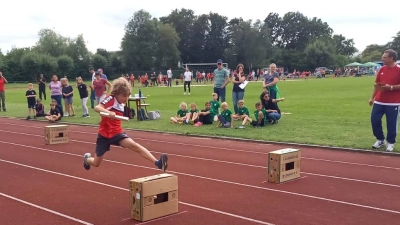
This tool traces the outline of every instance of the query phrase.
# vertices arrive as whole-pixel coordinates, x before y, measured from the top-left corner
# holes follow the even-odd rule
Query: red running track
[[[260,224],[394,224],[400,220],[399,190],[400,186],[398,157],[304,148],[302,148],[302,179],[278,185],[266,183],[266,156],[269,151],[285,148],[281,146],[244,142],[217,140],[128,131],[127,133],[157,156],[162,152],[170,154],[170,172],[179,175],[180,205],[180,214],[153,221],[149,224]],[[82,155],[86,152],[93,152],[97,129],[92,127],[70,125],[71,143],[62,145],[44,145],[44,127],[48,123],[7,119],[1,118],[0,123],[0,176],[4,182],[0,186],[0,193],[52,210],[66,216],[57,215],[0,195],[0,206],[12,204],[8,210],[0,212],[0,218],[5,218],[6,224],[80,224],[65,217],[75,218],[93,224],[138,224],[129,218],[128,180],[134,178],[161,173],[150,164],[130,151],[115,147],[106,155],[106,161],[98,168],[87,171],[82,168]],[[29,223],[26,217],[30,217]]]

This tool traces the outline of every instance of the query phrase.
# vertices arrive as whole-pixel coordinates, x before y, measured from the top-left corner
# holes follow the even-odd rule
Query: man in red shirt
[[[0,100],[1,106],[0,110],[1,112],[1,107],[5,113],[6,112],[5,99],[5,83],[9,83],[8,82],[4,76],[3,75],[1,70],[0,73]]]
[[[400,66],[396,64],[397,56],[397,52],[390,49],[384,52],[382,59],[384,65],[377,74],[373,91],[369,104],[372,108],[371,117],[371,122],[373,133],[377,140],[372,147],[377,149],[385,145],[384,141],[385,139],[382,126],[382,118],[385,114],[387,125],[387,136],[386,140],[387,142],[386,151],[393,151],[397,135],[400,104]]]

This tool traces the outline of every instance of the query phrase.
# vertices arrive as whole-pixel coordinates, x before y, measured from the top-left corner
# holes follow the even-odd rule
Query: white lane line
[[[370,181],[351,178],[342,177],[327,175],[313,173],[303,172],[301,173],[311,175],[317,176],[335,179],[339,179],[344,180],[358,182],[367,183],[377,185],[391,186],[392,187],[400,188],[400,185],[391,184],[380,182]],[[176,154],[169,154],[168,152],[169,155],[174,156],[199,160],[210,161],[221,163],[231,164],[236,165],[249,167],[267,169],[268,167],[249,164],[240,163],[227,161],[210,159],[197,157],[187,156]],[[14,132],[10,131],[6,131],[0,130],[0,132],[5,132],[25,135],[32,136],[43,137],[40,135],[38,135],[23,133]],[[94,145],[95,143],[83,141],[74,140],[70,139],[70,141],[81,143]],[[162,152],[152,151],[153,153],[157,153],[162,154]]]
[[[212,146],[200,145],[190,144],[178,142],[174,142],[155,140],[151,139],[139,138],[133,138],[136,140],[140,140],[144,141],[161,143],[175,145],[181,145],[195,147],[210,149],[214,149],[226,151],[250,153],[255,154],[268,155],[268,152],[261,152],[245,150],[218,147]],[[365,166],[367,167],[380,168],[398,170],[400,170],[400,168],[384,166],[375,165],[371,164],[357,163],[345,161],[331,160],[325,159],[321,159],[309,157],[300,157],[303,159],[318,161],[322,161],[326,162],[344,164],[360,166]],[[2,124],[6,124],[25,127],[38,128],[43,129],[43,127],[32,126],[15,124],[9,123],[4,123]],[[97,133],[96,133],[77,131],[72,131],[75,133],[89,134],[93,135],[97,135]],[[9,132],[10,131],[0,130],[1,131],[5,132]],[[18,131],[13,133],[18,133],[19,135]],[[132,132],[134,131],[130,131],[128,132]]]
[[[129,189],[124,188],[104,183],[91,180],[66,174],[61,173],[36,167],[31,166],[6,160],[0,159],[0,162],[2,162],[16,165],[45,172],[57,175],[75,179],[96,184],[105,186],[116,189],[125,191],[129,191]],[[201,209],[206,210],[217,213],[245,220],[261,224],[268,225],[273,225],[273,224],[266,222],[236,215],[221,211],[210,208],[205,207],[188,203],[179,201],[180,204],[182,204]]]
[[[50,213],[60,216],[65,218],[82,224],[89,225],[93,225],[93,224],[79,219],[77,218],[66,215],[41,206],[31,203],[15,197],[5,194],[0,192],[0,196],[2,196],[6,198],[8,198],[33,207]]]
[[[287,194],[304,197],[314,199],[337,203],[364,208],[393,213],[400,214],[400,212],[398,211],[365,205],[353,203],[337,200],[321,197],[304,194],[293,192],[275,189],[263,187],[241,183],[223,180],[207,177],[196,175],[181,172],[173,171],[168,171],[169,173],[173,173],[185,176],[191,177],[208,180],[222,183],[231,184],[244,187],[248,187],[250,188],[270,191]],[[5,143],[13,145],[18,146],[52,152],[61,154],[70,155],[78,157],[83,158],[83,156],[78,154],[68,153],[52,150],[35,147],[24,145],[0,141],[0,143]],[[102,160],[105,161],[117,164],[124,165],[146,169],[159,171],[159,169],[127,163],[116,161],[104,159]],[[84,178],[80,178],[78,179],[84,180]],[[5,160],[0,160],[1,161],[7,161]],[[30,166],[25,165],[29,168]]]

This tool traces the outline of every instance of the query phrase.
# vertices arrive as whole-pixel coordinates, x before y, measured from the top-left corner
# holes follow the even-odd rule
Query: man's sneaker
[[[89,170],[90,169],[90,165],[87,161],[87,159],[91,157],[91,154],[90,153],[86,153],[84,156],[84,161],[83,165],[86,170]]]
[[[394,149],[394,144],[387,143],[386,151],[392,152]]]
[[[157,167],[162,170],[165,171],[167,170],[168,166],[168,156],[166,154],[162,154],[160,158],[156,163]]]
[[[384,141],[378,140],[372,145],[372,148],[377,149],[382,148],[380,147],[384,146]]]

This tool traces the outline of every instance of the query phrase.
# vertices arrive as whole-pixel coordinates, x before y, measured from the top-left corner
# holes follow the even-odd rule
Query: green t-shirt
[[[228,122],[232,122],[231,119],[232,111],[228,109],[227,110],[223,110],[221,113],[221,116]]]
[[[262,111],[264,118],[263,122],[265,123],[263,124],[266,124],[267,116],[267,111],[264,109],[260,110]],[[255,120],[258,122],[258,115],[259,111],[257,110],[254,111]]]
[[[225,82],[227,77],[229,76],[229,75],[228,71],[224,68],[220,69],[222,70],[216,69],[214,71],[214,87],[217,88],[221,88]]]
[[[240,108],[239,106],[238,110],[238,114],[241,115],[245,115],[249,116],[249,111],[247,107]]]
[[[177,111],[177,115],[180,117],[182,117],[186,116],[186,115],[188,112],[188,110],[184,110],[180,109]]]
[[[197,109],[195,110],[190,110],[190,113],[198,113],[200,111]]]
[[[210,101],[211,106],[211,110],[210,111],[215,115],[219,114],[218,113],[218,111],[220,107],[220,102],[216,100],[215,101],[213,100]]]

